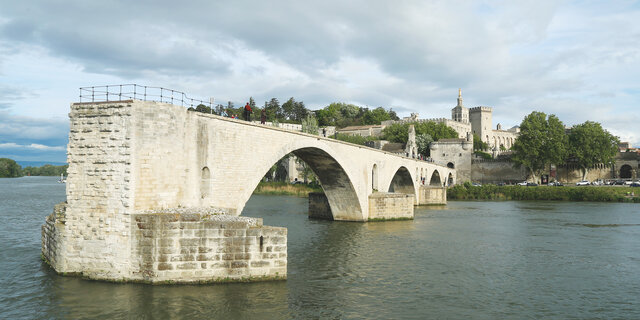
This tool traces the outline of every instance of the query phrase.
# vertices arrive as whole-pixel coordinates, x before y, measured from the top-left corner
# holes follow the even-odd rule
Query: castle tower
[[[477,134],[480,138],[480,140],[487,143],[490,147],[494,146],[493,140],[492,123],[492,107],[480,106],[473,108],[469,109],[469,118],[471,125],[472,133]]]
[[[457,105],[452,110],[452,120],[459,122],[466,123],[470,122],[469,121],[469,109],[463,106],[463,100],[461,94],[461,89],[459,89],[459,93],[457,101]]]

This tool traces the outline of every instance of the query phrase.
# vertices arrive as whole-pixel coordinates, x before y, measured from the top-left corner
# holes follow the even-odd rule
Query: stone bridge
[[[336,220],[367,221],[370,216],[370,197],[381,192],[393,192],[413,195],[415,204],[425,203],[429,194],[421,184],[422,178],[429,184],[440,187],[455,180],[455,170],[430,163],[332,139],[188,110],[183,107],[164,103],[134,100],[93,103],[75,103],[71,105],[68,156],[67,203],[48,218],[43,230],[43,256],[59,272],[81,273],[89,277],[111,279],[176,279],[178,272],[205,272],[206,277],[243,276],[247,273],[207,273],[216,266],[222,255],[196,255],[202,251],[210,253],[203,245],[204,238],[183,229],[207,215],[200,212],[198,217],[169,215],[187,208],[216,208],[230,215],[239,215],[258,184],[272,165],[291,152],[307,163],[319,179],[330,207],[331,217]],[[284,261],[261,260],[257,265],[272,268],[259,274],[272,275],[284,263],[286,272],[286,252]],[[252,238],[244,243],[264,257],[263,234],[256,239],[252,231]],[[248,262],[239,261],[227,264],[228,269]],[[180,233],[167,232],[164,228],[177,228],[181,229]],[[166,214],[159,217],[144,215],[150,212]],[[172,240],[167,235],[193,238]],[[246,228],[255,228],[256,222],[245,223]],[[250,236],[248,231],[237,231],[244,236]],[[202,228],[200,235],[212,233]],[[246,252],[250,249],[231,247]],[[274,240],[275,249],[279,240]]]

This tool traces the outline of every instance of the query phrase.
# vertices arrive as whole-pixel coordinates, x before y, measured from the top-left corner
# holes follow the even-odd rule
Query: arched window
[[[204,199],[209,196],[210,190],[210,186],[211,180],[209,167],[204,166],[201,172],[201,182],[200,184],[201,198]]]
[[[377,164],[374,164],[372,168],[372,190],[378,190],[378,171]]]

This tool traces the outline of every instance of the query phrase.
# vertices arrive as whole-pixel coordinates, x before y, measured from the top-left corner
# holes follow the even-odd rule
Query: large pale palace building
[[[412,113],[411,116],[398,121],[391,120],[382,122],[382,127],[400,122],[420,122],[433,121],[439,123],[443,123],[452,128],[458,133],[459,138],[464,139],[470,139],[472,134],[477,135],[484,142],[488,144],[490,149],[500,151],[502,146],[506,149],[510,148],[519,134],[519,127],[516,126],[504,131],[499,123],[493,130],[492,119],[492,107],[480,106],[472,108],[466,108],[463,104],[463,100],[461,90],[459,90],[457,104],[451,111],[451,119],[442,118],[422,119],[418,119],[418,113]],[[340,132],[349,133],[349,128],[339,129]]]

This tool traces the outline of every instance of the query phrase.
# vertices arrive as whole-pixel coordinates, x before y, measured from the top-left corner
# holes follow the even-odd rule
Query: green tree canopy
[[[21,166],[14,161],[14,160],[6,158],[0,158],[0,178],[9,178],[18,177],[22,176],[22,170]]]
[[[316,117],[312,114],[308,114],[305,119],[302,120],[302,132],[318,135],[318,123]]]
[[[570,146],[570,159],[583,169],[583,180],[585,179],[589,167],[599,163],[608,164],[613,162],[618,149],[619,139],[603,129],[599,123],[590,121],[584,123],[573,127],[568,137]]]
[[[382,106],[371,110],[366,109],[362,117],[362,121],[364,125],[370,125],[379,124],[383,121],[392,120],[392,114],[386,110]]]
[[[270,101],[265,103],[266,120],[272,122],[277,120],[278,119],[282,119],[283,115],[279,102],[277,98],[272,98]]]
[[[416,142],[418,149],[418,153],[426,157],[430,155],[430,151],[429,146],[432,141],[433,143],[433,137],[432,139],[431,135],[424,133],[426,134],[422,134],[416,135]]]
[[[396,113],[390,109],[388,111],[382,107],[379,107],[372,110],[351,104],[334,102],[322,109],[316,111],[317,118],[320,126],[330,126],[343,127],[355,125],[370,125],[379,124],[383,121],[388,120],[398,120]]]
[[[476,134],[474,132],[473,137],[473,147],[474,151],[483,151],[488,149],[489,147],[487,143],[482,141],[480,137]]]
[[[426,134],[430,135],[435,142],[441,139],[454,138],[458,138],[458,133],[453,129],[447,126],[443,123],[437,123],[433,121],[420,121],[422,122],[404,123],[395,123],[386,127],[383,131],[383,135],[384,139],[393,142],[406,143],[408,139],[408,135],[409,125],[413,124],[416,132],[416,136]]]
[[[520,134],[512,146],[513,154],[512,159],[516,167],[525,166],[530,172],[531,177],[535,180],[542,170],[548,165],[553,164],[563,163],[567,157],[568,151],[568,139],[564,129],[564,125],[555,115],[551,115],[547,118],[546,113],[535,111],[525,117],[520,126]]]

